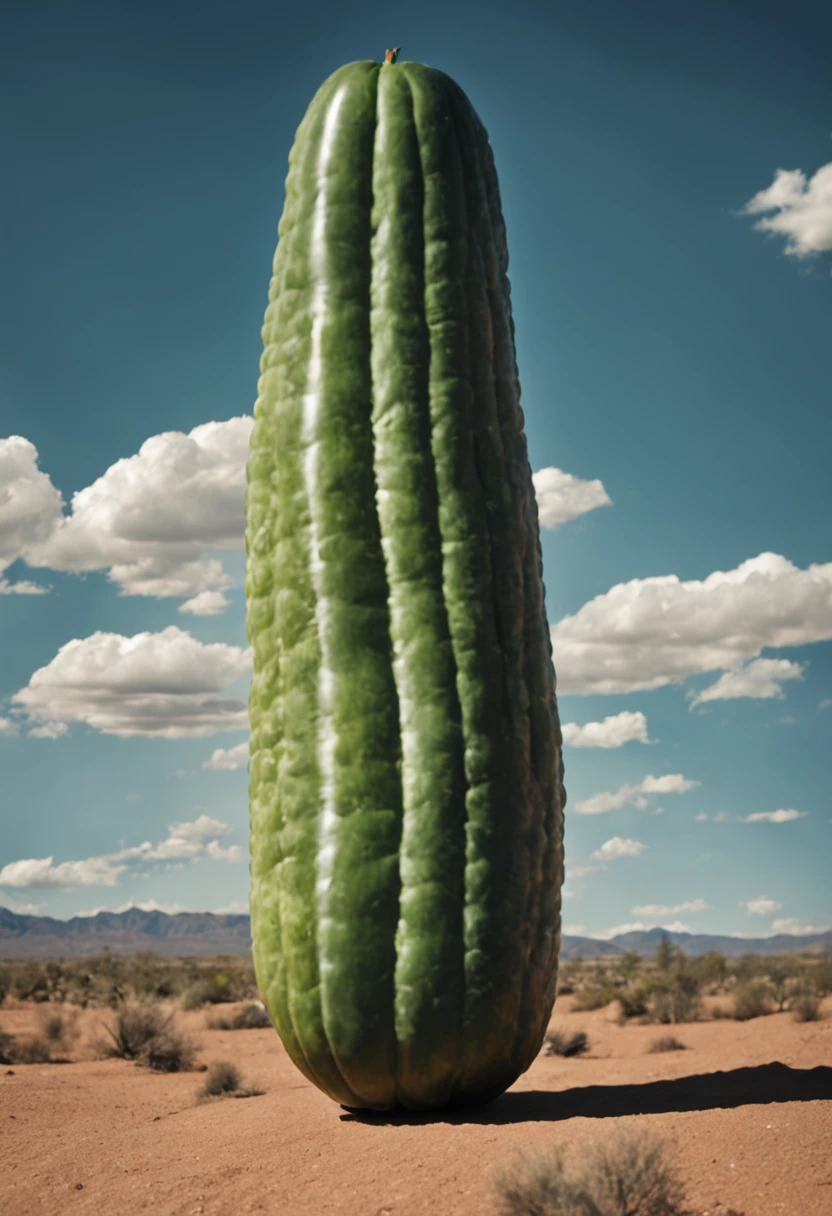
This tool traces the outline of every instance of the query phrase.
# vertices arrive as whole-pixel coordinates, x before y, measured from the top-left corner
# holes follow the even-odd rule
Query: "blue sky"
[[[4,187],[0,311],[0,609],[4,642],[0,681],[0,905],[61,916],[133,902],[199,910],[243,907],[247,896],[246,657],[242,492],[267,286],[293,133],[319,83],[345,61],[381,57],[388,44],[455,77],[480,113],[494,145],[506,219],[523,404],[542,517],[547,600],[566,738],[567,838],[566,927],[602,934],[635,923],[754,935],[832,927],[828,874],[832,826],[827,774],[832,714],[832,495],[830,491],[829,327],[832,296],[832,14],[821,6],[724,3],[462,4],[308,5],[291,12],[260,2],[104,4],[16,6],[0,57]]]

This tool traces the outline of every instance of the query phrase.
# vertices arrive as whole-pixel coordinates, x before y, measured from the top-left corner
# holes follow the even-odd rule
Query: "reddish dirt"
[[[609,1012],[571,1013],[569,997],[560,1000],[552,1024],[589,1034],[589,1055],[572,1059],[541,1056],[506,1096],[478,1113],[362,1120],[349,1115],[306,1082],[291,1065],[273,1031],[206,1031],[202,1013],[177,1016],[202,1042],[201,1060],[231,1059],[263,1096],[196,1104],[199,1074],[158,1075],[119,1060],[94,1060],[82,1041],[73,1063],[0,1067],[0,1211],[5,1216],[59,1216],[64,1213],[129,1216],[142,1211],[167,1216],[235,1216],[239,1213],[269,1212],[287,1216],[338,1213],[348,1216],[407,1216],[414,1212],[485,1216],[496,1210],[493,1175],[523,1153],[577,1149],[618,1126],[649,1126],[665,1137],[696,1213],[725,1216],[731,1208],[745,1216],[831,1216],[832,1204],[832,998],[818,1023],[798,1024],[786,1012],[747,1022],[709,1021],[672,1028],[689,1050],[649,1055],[649,1043],[669,1028],[616,1024]],[[22,1006],[0,1012],[3,1030],[22,1035],[37,1028],[37,1013]],[[88,1043],[105,1015],[89,1010],[81,1018]]]

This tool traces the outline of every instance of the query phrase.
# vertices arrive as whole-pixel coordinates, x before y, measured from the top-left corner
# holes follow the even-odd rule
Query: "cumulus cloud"
[[[0,574],[33,546],[43,542],[52,534],[63,516],[63,498],[47,475],[38,468],[38,454],[34,445],[20,435],[0,440]],[[21,584],[10,584],[4,581],[3,593],[34,593],[20,590]]]
[[[580,879],[598,871],[602,867],[575,862],[567,861],[565,865],[566,876],[568,880]]]
[[[646,716],[641,712],[631,712],[625,711],[613,716],[609,716],[600,722],[591,722],[580,725],[573,723],[564,723],[562,730],[564,743],[577,748],[618,748],[631,741],[646,743],[657,742],[648,738]]]
[[[657,904],[652,904],[636,906],[631,909],[633,915],[642,918],[656,919],[674,915],[684,912],[699,912],[707,910],[709,906],[703,898],[697,898],[693,900],[684,901],[675,905]]]
[[[247,901],[234,901],[222,907],[213,910],[216,915],[249,915],[249,905]]]
[[[191,911],[188,907],[177,902],[161,904],[152,899],[136,901],[131,899],[113,908],[102,905],[75,913],[79,917],[93,917],[101,913],[109,912],[117,914],[136,909],[147,912],[159,911],[171,915]]]
[[[0,717],[0,736],[13,737],[17,736],[19,732],[19,726],[17,722],[10,718]]]
[[[34,727],[27,732],[30,737],[38,738],[55,739],[59,738],[68,733],[68,727],[65,722],[57,721],[46,721],[41,725]]]
[[[202,857],[231,862],[242,861],[243,851],[239,846],[220,846],[218,837],[227,835],[230,829],[226,823],[202,813],[195,820],[171,823],[168,837],[154,845],[148,841],[107,854],[81,860],[66,861],[55,864],[53,856],[33,859],[24,859],[6,864],[0,871],[0,887],[69,890],[98,886],[115,887],[131,864],[158,861],[192,861]]]
[[[611,861],[625,857],[633,857],[638,856],[648,847],[641,842],[631,839],[625,839],[617,836],[608,840],[597,850],[592,854],[593,858],[603,862]]]
[[[216,695],[250,670],[251,651],[223,643],[203,644],[178,627],[171,626],[158,633],[143,632],[132,637],[100,632],[64,644],[50,663],[34,672],[27,686],[12,697],[13,705],[34,720],[86,723],[100,732],[125,737],[193,738],[248,728],[246,709],[243,700]]]
[[[0,595],[40,595],[47,594],[50,588],[35,583],[30,580],[21,580],[11,583],[6,578],[0,578]]]
[[[595,938],[602,940],[609,940],[618,936],[636,932],[643,932],[653,928],[660,927],[664,928],[670,932],[690,932],[690,926],[678,921],[659,926],[639,921],[626,923],[603,930],[594,934]]]
[[[756,194],[742,209],[747,214],[764,216],[753,225],[759,231],[786,237],[785,253],[794,257],[803,258],[832,250],[832,162],[821,166],[810,179],[800,170],[777,169],[773,183]]]
[[[832,563],[800,569],[780,555],[764,553],[727,572],[714,572],[702,581],[682,581],[675,575],[638,579],[612,587],[551,627],[559,694],[614,694],[659,688],[711,670],[734,671],[746,661],[757,657],[763,648],[793,647],[832,638]]]
[[[770,927],[773,934],[787,934],[799,936],[806,936],[827,933],[830,929],[830,925],[814,925],[808,922],[792,917],[773,919]]]
[[[581,924],[567,924],[562,926],[562,934],[569,936],[582,936],[585,932],[585,926]]]
[[[778,809],[778,810],[767,812],[758,812],[750,814],[744,817],[742,821],[747,823],[760,822],[780,823],[789,822],[807,816],[808,812],[791,809]]]
[[[803,678],[804,665],[784,659],[761,658],[752,661],[742,668],[725,673],[713,684],[696,694],[692,693],[687,694],[693,706],[712,701],[741,698],[760,699],[782,699],[784,694],[781,684],[785,681]]]
[[[179,606],[177,611],[181,613],[202,616],[218,615],[225,611],[231,601],[220,591],[203,591],[198,595],[188,600]]]
[[[208,760],[203,763],[202,768],[217,771],[228,771],[235,770],[247,764],[249,757],[249,742],[247,740],[229,749],[215,749]]]
[[[538,507],[541,528],[553,529],[564,523],[602,506],[613,505],[600,479],[586,481],[554,467],[549,467],[536,471],[532,476]]]
[[[668,774],[657,777],[648,774],[641,782],[635,785],[625,784],[616,791],[599,793],[577,803],[574,809],[577,814],[590,815],[600,814],[629,805],[634,805],[640,809],[647,807],[647,795],[655,793],[665,794],[686,792],[700,784],[698,781],[687,779],[681,774]]]
[[[100,478],[73,496],[70,513],[65,514],[62,496],[37,466],[37,451],[29,441],[18,436],[0,441],[0,484],[11,487],[0,500],[0,571],[20,557],[31,567],[77,572],[106,569],[123,594],[160,597],[183,596],[196,601],[196,614],[215,614],[224,606],[218,596],[232,584],[220,561],[203,556],[214,550],[241,549],[244,545],[244,510],[245,468],[253,418],[243,415],[224,422],[206,422],[187,433],[165,432],[148,438],[136,454],[116,461]],[[207,592],[215,593],[212,599],[199,599]]]
[[[762,895],[746,901],[740,901],[739,906],[745,908],[747,912],[753,915],[769,915],[774,912],[782,909],[783,905],[777,901],[770,898],[766,895]]]

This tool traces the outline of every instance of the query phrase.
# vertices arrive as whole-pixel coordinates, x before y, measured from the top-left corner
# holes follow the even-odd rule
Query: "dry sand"
[[[200,1074],[156,1075],[125,1061],[84,1059],[83,1039],[72,1063],[0,1067],[0,1211],[3,1216],[56,1216],[67,1213],[123,1216],[149,1211],[164,1216],[230,1216],[250,1212],[395,1216],[423,1213],[485,1216],[495,1211],[493,1174],[523,1153],[579,1147],[619,1126],[649,1126],[666,1138],[695,1212],[726,1216],[730,1208],[747,1216],[832,1216],[832,999],[826,999],[822,1021],[799,1025],[787,1012],[747,1022],[709,1021],[672,1028],[688,1051],[649,1055],[649,1043],[669,1028],[615,1024],[610,1012],[572,1013],[566,996],[559,1001],[551,1025],[588,1032],[589,1055],[572,1059],[541,1056],[506,1096],[475,1114],[356,1119],[315,1089],[291,1065],[273,1031],[206,1031],[204,1013],[178,1015],[179,1024],[199,1035],[202,1061],[232,1060],[263,1096],[195,1103]],[[34,1009],[20,1006],[0,1011],[3,1030],[22,1035],[38,1027]],[[90,1010],[81,1019],[88,1044],[105,1014]]]

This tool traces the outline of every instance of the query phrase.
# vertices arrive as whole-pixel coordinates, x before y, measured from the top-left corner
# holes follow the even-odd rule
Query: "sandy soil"
[[[696,1213],[725,1216],[731,1208],[745,1216],[832,1216],[832,998],[818,1023],[798,1024],[786,1013],[747,1022],[709,1021],[673,1028],[689,1050],[668,1054],[648,1054],[649,1043],[667,1028],[616,1025],[609,1012],[571,1013],[569,997],[560,999],[551,1025],[588,1032],[589,1055],[571,1060],[541,1056],[506,1096],[476,1114],[356,1119],[317,1091],[290,1064],[273,1031],[207,1031],[202,1013],[178,1015],[183,1026],[198,1033],[202,1062],[231,1059],[263,1096],[196,1104],[199,1074],[158,1075],[124,1061],[83,1059],[104,1015],[96,1010],[83,1014],[84,1036],[71,1063],[0,1067],[0,1211],[5,1216],[56,1216],[65,1212],[117,1216],[149,1211],[164,1216],[230,1216],[250,1212],[395,1216],[423,1213],[485,1216],[495,1210],[493,1176],[519,1156],[560,1146],[574,1150],[619,1125],[648,1125],[666,1138]],[[4,1031],[20,1035],[38,1028],[34,1010],[20,1006],[0,1013]]]

